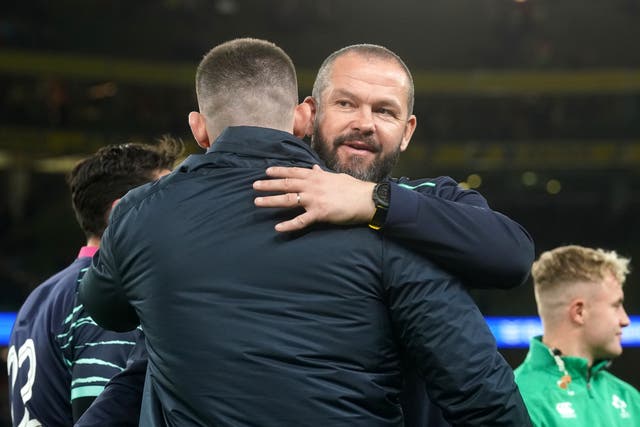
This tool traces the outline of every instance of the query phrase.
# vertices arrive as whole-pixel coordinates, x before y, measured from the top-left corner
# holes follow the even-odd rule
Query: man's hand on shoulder
[[[302,207],[305,212],[288,221],[282,222],[276,225],[276,231],[283,232],[300,230],[316,222],[324,222],[336,224],[365,224],[369,222],[374,214],[375,208],[372,198],[372,193],[375,183],[361,181],[346,174],[341,174],[324,171],[318,165],[314,165],[312,169],[293,167],[271,167],[266,170],[267,175],[273,179],[254,181],[253,188],[257,191],[284,193],[277,195],[258,197],[254,201],[256,206],[261,207],[294,208]]]

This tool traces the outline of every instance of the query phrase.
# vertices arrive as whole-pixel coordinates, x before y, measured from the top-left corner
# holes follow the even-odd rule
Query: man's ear
[[[572,322],[579,325],[583,325],[585,322],[585,303],[584,299],[579,298],[572,301],[569,307],[569,315]]]
[[[118,198],[111,202],[111,206],[110,207],[105,214],[105,220],[108,225],[109,221],[111,214],[113,210],[119,202],[120,202],[121,198]]]
[[[315,99],[311,96],[307,96],[304,100],[302,104],[299,104],[305,106],[304,108],[308,109],[309,117],[307,121],[306,126],[304,129],[304,136],[312,136],[313,134],[314,124],[317,117],[317,104]]]
[[[400,147],[400,151],[403,152],[406,150],[409,144],[417,125],[417,119],[415,115],[411,115],[407,121],[403,134],[402,141]]]
[[[296,137],[301,138],[310,135],[310,129],[312,129],[312,123],[313,123],[311,118],[312,114],[310,105],[306,102],[302,102],[295,107],[294,114],[294,118],[293,133]]]
[[[205,117],[199,112],[191,111],[188,116],[188,122],[194,137],[199,146],[205,149],[209,148],[211,144],[207,130]]]
[[[121,198],[118,198],[114,200],[111,204],[111,209],[112,211],[119,202],[120,202]]]

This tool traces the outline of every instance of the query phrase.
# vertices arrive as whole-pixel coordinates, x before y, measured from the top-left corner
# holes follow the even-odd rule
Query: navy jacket
[[[533,239],[523,227],[503,214],[492,210],[483,196],[474,190],[465,190],[459,187],[457,182],[447,176],[430,179],[410,180],[406,178],[396,179],[391,185],[390,207],[383,231],[386,236],[401,239],[405,245],[426,256],[465,281],[466,286],[473,288],[486,288],[509,289],[524,283],[528,277],[535,255]]]
[[[288,134],[272,130],[242,127],[226,129],[206,155],[192,156],[170,176],[129,193],[114,210],[100,250],[80,287],[80,297],[98,324],[118,330],[134,328],[140,320],[147,336],[149,363],[140,425],[402,425],[402,414],[398,399],[402,384],[400,354],[409,355],[427,383],[431,396],[453,423],[463,425],[528,426],[528,418],[509,367],[497,352],[493,337],[460,281],[414,252],[367,228],[320,226],[290,236],[274,233],[273,226],[291,214],[286,211],[254,208],[252,182],[264,177],[264,168],[275,164],[307,167],[320,162],[307,145]]]

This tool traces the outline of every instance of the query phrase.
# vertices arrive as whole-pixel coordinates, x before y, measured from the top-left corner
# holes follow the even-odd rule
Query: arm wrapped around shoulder
[[[100,250],[94,257],[90,267],[84,276],[78,290],[78,298],[92,318],[99,326],[105,329],[121,332],[133,330],[140,324],[137,314],[126,298],[123,290],[108,264],[102,261],[103,255],[108,255]]]

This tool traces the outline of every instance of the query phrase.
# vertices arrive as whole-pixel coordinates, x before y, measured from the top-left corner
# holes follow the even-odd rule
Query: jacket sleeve
[[[521,427],[530,425],[530,421],[510,367],[498,352],[495,340],[477,307],[458,280],[416,254],[396,244],[386,244],[383,269],[391,321],[395,335],[404,352],[414,363],[420,376],[424,379],[430,399],[441,408],[445,417],[451,424],[468,426]]]
[[[121,332],[134,330],[140,323],[135,311],[128,301],[121,283],[121,276],[118,270],[119,266],[115,259],[113,247],[114,243],[112,235],[109,231],[113,228],[109,226],[103,235],[99,251],[94,255],[91,265],[80,283],[78,291],[78,298],[86,310],[97,324],[105,329]]]
[[[533,240],[523,227],[506,216],[491,209],[484,198],[477,191],[461,189],[451,178],[439,178],[432,181],[416,181],[405,184],[391,183],[390,207],[383,230],[386,236],[402,239],[409,242],[409,246],[465,280],[465,285],[480,288],[512,288],[526,282],[535,254]]]
[[[104,390],[76,423],[74,427],[119,427],[138,426],[143,392],[148,361],[146,349],[144,342],[139,340],[130,356],[125,370],[116,375],[109,381]]]

